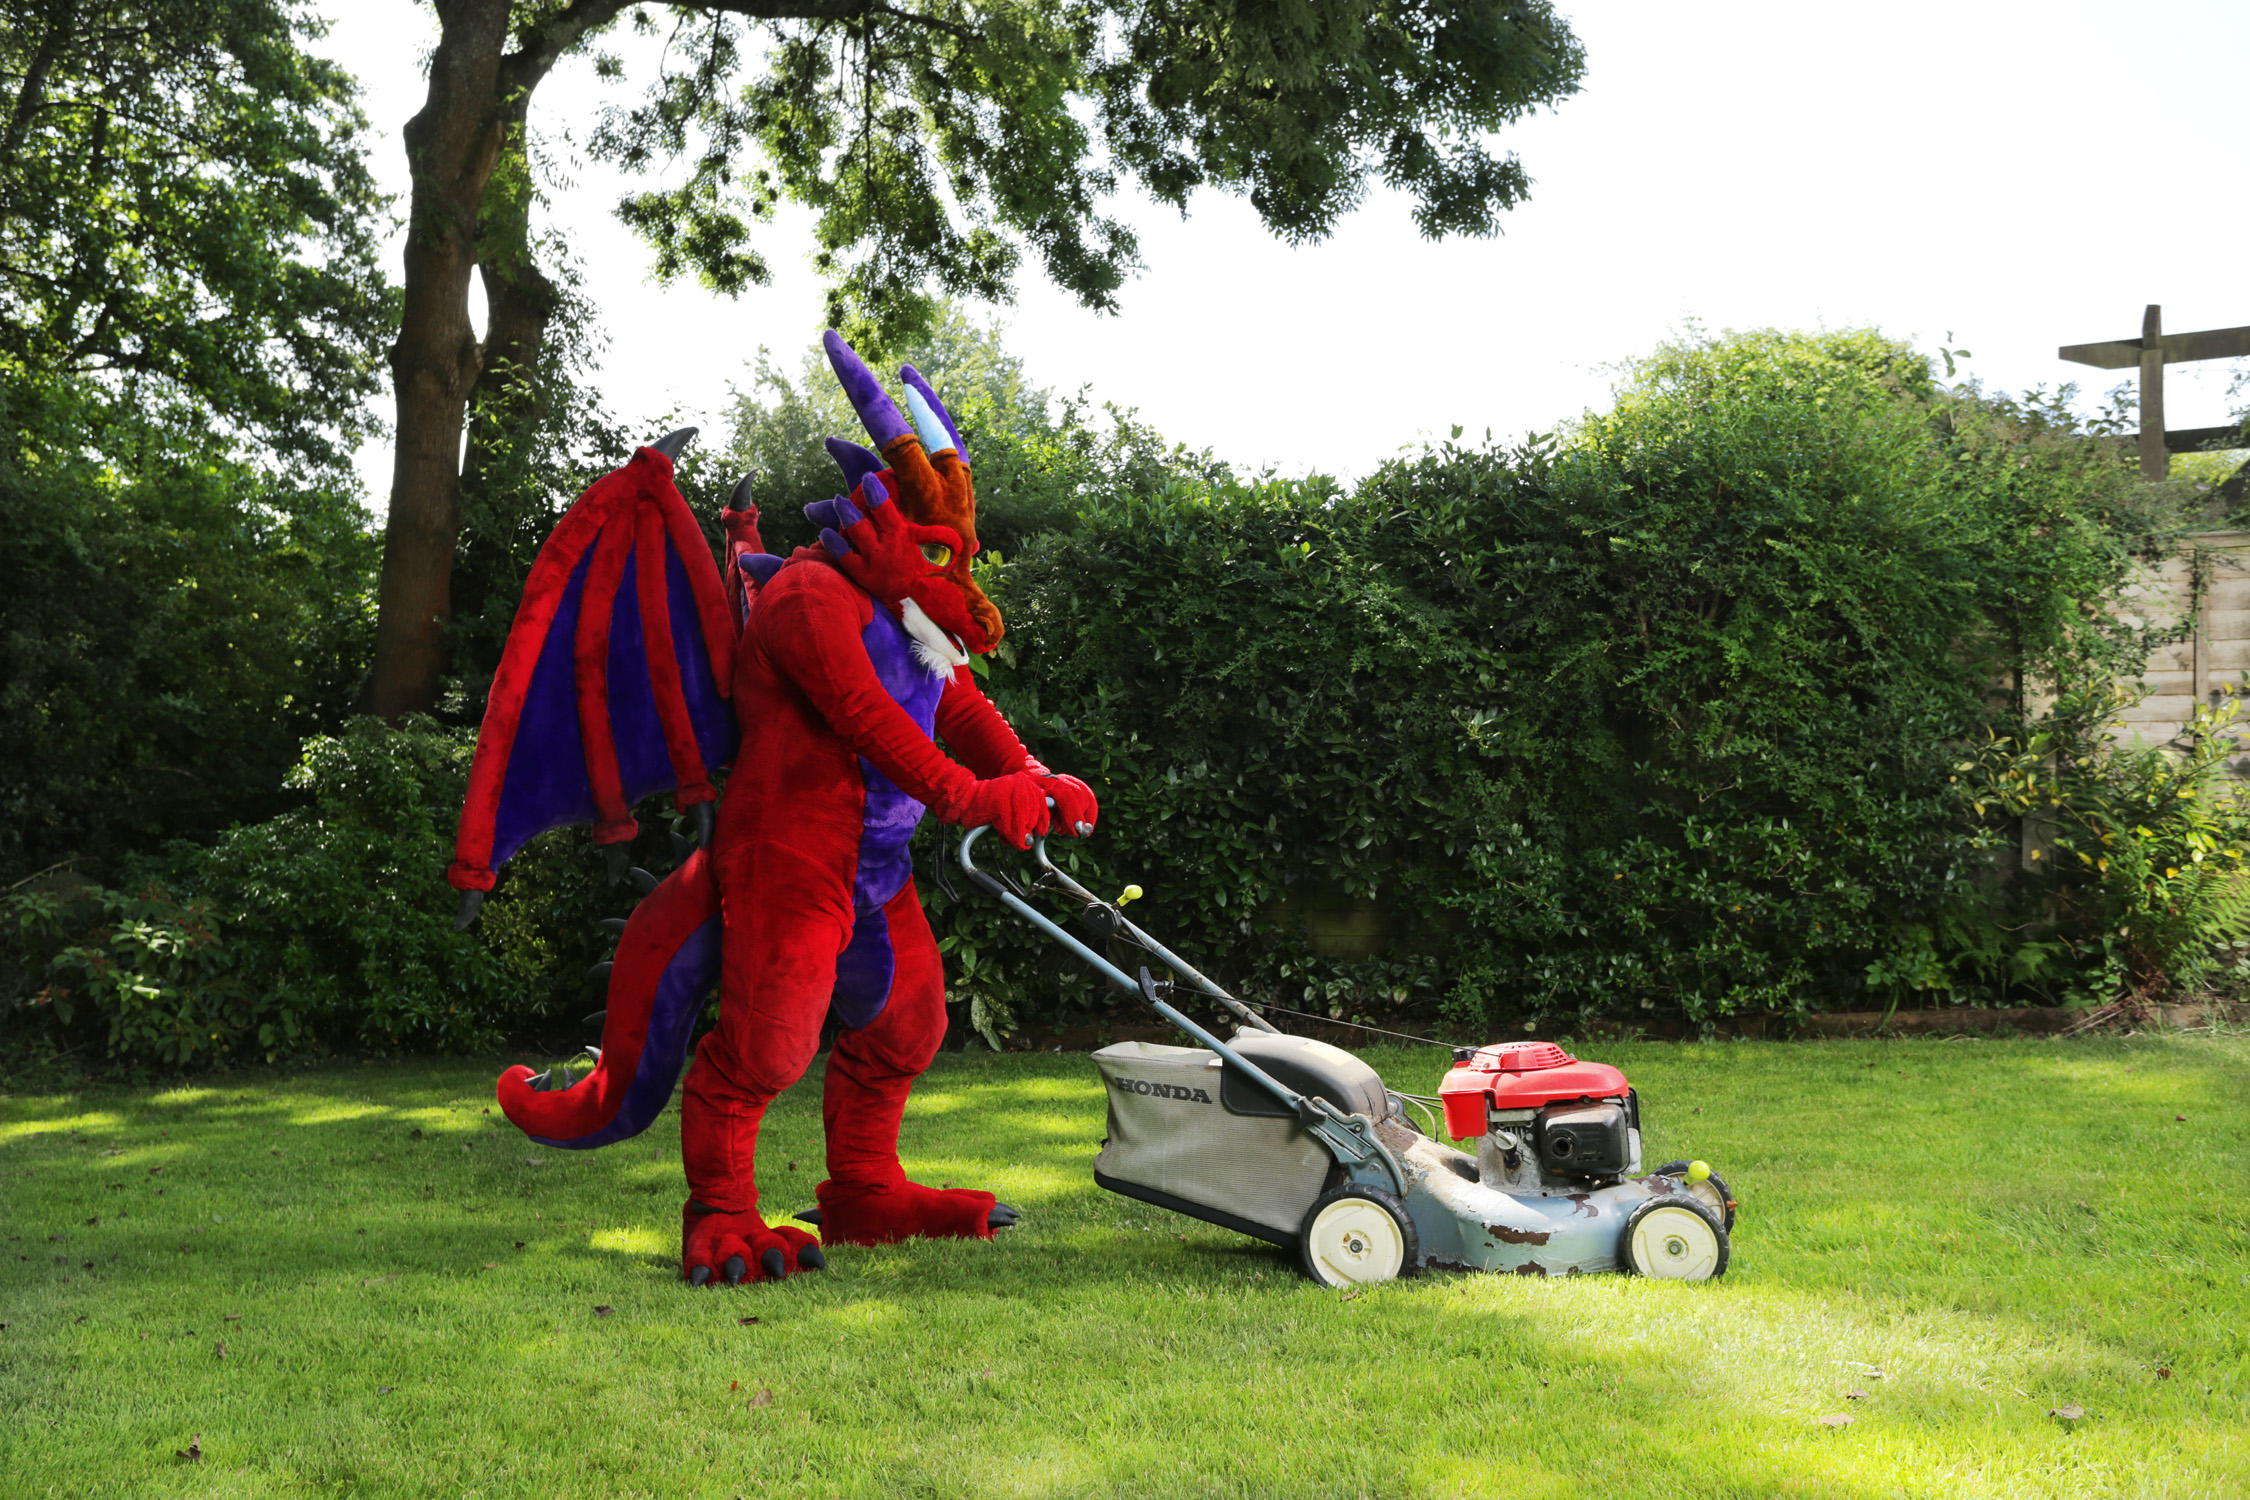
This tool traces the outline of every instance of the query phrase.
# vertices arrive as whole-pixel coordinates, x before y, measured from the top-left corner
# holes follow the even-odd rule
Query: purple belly
[[[858,760],[864,788],[864,820],[853,884],[855,920],[852,938],[839,959],[834,1003],[840,1017],[853,1028],[866,1026],[880,1014],[888,997],[896,963],[883,907],[907,884],[912,872],[910,841],[926,809],[863,757]],[[882,686],[925,733],[934,736],[935,711],[947,683],[916,659],[905,629],[880,603],[862,638]]]

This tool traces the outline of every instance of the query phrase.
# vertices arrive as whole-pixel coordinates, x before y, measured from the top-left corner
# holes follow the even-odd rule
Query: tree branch
[[[47,32],[29,63],[7,126],[4,139],[0,139],[0,171],[12,167],[33,114],[37,111],[47,78],[68,36],[73,16],[71,7],[65,7]]]

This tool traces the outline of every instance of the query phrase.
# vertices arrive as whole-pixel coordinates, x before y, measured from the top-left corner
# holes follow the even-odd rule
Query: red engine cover
[[[1487,1107],[1506,1109],[1538,1108],[1552,1102],[1625,1096],[1629,1086],[1621,1070],[1603,1064],[1578,1061],[1553,1043],[1519,1042],[1479,1048],[1467,1062],[1457,1064],[1447,1075],[1440,1088],[1449,1134],[1458,1139],[1485,1134]]]

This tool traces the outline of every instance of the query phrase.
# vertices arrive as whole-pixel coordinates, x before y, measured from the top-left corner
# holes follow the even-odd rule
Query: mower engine
[[[1605,1064],[1578,1061],[1551,1042],[1523,1042],[1456,1051],[1456,1064],[1440,1087],[1448,1133],[1458,1139],[1475,1138],[1480,1180],[1511,1192],[1566,1193],[1642,1171],[1638,1102],[1621,1071]]]
[[[1474,1156],[1425,1137],[1398,1143],[1423,1264],[1539,1275],[1573,1274],[1623,1267],[1644,1275],[1700,1280],[1725,1273],[1735,1206],[1723,1182],[1699,1162],[1674,1162],[1642,1176],[1640,1103],[1621,1070],[1579,1060],[1549,1042],[1520,1042],[1459,1051],[1439,1091],[1448,1135],[1474,1140]]]

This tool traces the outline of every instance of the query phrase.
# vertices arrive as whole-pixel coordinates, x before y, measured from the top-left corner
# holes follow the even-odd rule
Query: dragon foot
[[[815,1191],[820,1207],[796,1216],[820,1226],[825,1242],[879,1245],[916,1237],[991,1239],[995,1231],[1018,1222],[1018,1212],[985,1191],[932,1188],[908,1180],[876,1185],[839,1184],[831,1180],[820,1183]]]
[[[690,1198],[683,1208],[682,1274],[694,1286],[778,1280],[796,1272],[822,1269],[827,1264],[819,1242],[813,1235],[792,1226],[768,1226],[756,1212],[732,1213],[708,1207]]]

